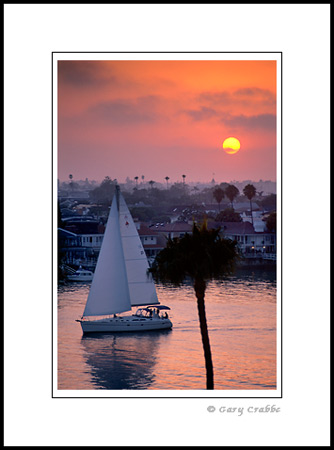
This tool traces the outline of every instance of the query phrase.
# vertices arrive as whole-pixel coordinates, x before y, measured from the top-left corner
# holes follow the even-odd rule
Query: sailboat
[[[160,304],[152,277],[148,272],[149,264],[135,225],[120,189],[117,185],[110,210],[102,244],[85,308],[81,319],[76,320],[81,323],[83,333],[102,332],[120,332],[158,330],[172,328],[172,323],[168,316],[169,307]],[[131,311],[133,307],[141,307],[133,314],[118,315],[122,313]]]

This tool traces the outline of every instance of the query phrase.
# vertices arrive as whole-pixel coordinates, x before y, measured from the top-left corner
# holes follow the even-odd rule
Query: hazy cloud
[[[233,127],[251,129],[274,130],[276,129],[276,116],[273,114],[263,114],[247,116],[243,115],[231,115],[227,114],[222,116],[219,120],[226,125]]]
[[[133,124],[152,123],[157,121],[160,115],[157,111],[160,102],[158,96],[145,96],[133,100],[125,99],[112,100],[97,104],[89,109],[89,112],[93,115],[101,119],[120,125],[124,124],[125,125]]]
[[[199,102],[207,102],[211,104],[217,105],[218,104],[229,104],[234,101],[233,100],[233,94],[230,92],[226,91],[223,91],[219,92],[205,92],[201,93],[198,97]]]
[[[106,70],[102,64],[99,64],[95,61],[58,61],[58,75],[59,81],[74,87],[76,86],[80,88],[101,85],[116,81],[116,77],[111,74],[110,69]]]
[[[275,94],[270,91],[270,90],[253,87],[248,88],[243,88],[233,91],[209,92],[203,92],[198,96],[198,100],[203,103],[206,102],[210,105],[217,105],[242,104],[244,105],[254,103],[259,103],[265,105],[276,105],[276,99]]]
[[[203,106],[198,110],[184,110],[183,112],[189,116],[195,121],[206,120],[211,118],[217,116],[217,111],[211,108],[210,108]]]
[[[269,90],[258,88],[253,87],[249,88],[245,88],[239,89],[234,92],[235,97],[247,100],[257,100],[262,102],[263,103],[271,105],[275,105],[276,103],[276,97],[274,93]]]
[[[219,110],[202,106],[199,110],[188,110],[182,111],[186,114],[194,121],[202,121],[213,120],[218,122],[223,123],[227,126],[231,127],[249,129],[260,129],[268,131],[276,129],[276,114],[267,114],[249,115],[247,116],[242,114],[238,115],[234,115],[220,111]]]

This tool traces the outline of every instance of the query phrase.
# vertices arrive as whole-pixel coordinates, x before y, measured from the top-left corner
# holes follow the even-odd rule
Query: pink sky
[[[145,179],[165,183],[165,177],[169,175],[170,183],[182,180],[182,174],[186,175],[187,182],[195,181],[208,182],[214,177],[217,182],[236,180],[276,180],[276,61],[58,61],[58,176],[61,181],[66,181],[71,173],[74,180],[91,179],[102,181],[106,175],[123,183],[127,177],[132,178],[144,175]],[[230,136],[236,137],[241,143],[240,151],[232,155],[225,152],[222,147],[223,141]]]

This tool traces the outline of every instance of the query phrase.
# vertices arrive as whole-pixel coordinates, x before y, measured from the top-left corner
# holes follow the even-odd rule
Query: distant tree
[[[243,191],[244,195],[248,198],[250,202],[251,216],[252,221],[252,225],[254,225],[253,221],[252,206],[252,198],[254,198],[256,194],[256,189],[253,185],[249,184],[248,184],[244,187]]]
[[[271,194],[261,198],[263,199],[259,201],[259,203],[261,206],[263,208],[270,211],[271,210],[276,210],[276,194]]]
[[[167,176],[165,178],[167,186],[167,191],[168,189],[168,182],[170,178]]]
[[[217,215],[215,220],[218,222],[242,222],[242,219],[240,214],[234,211],[234,209],[230,208],[226,208]]]
[[[208,281],[215,278],[220,278],[232,272],[237,255],[236,242],[219,237],[219,229],[208,230],[206,223],[205,221],[201,228],[194,224],[192,234],[187,234],[182,238],[169,239],[166,248],[161,251],[157,256],[153,265],[150,270],[156,280],[166,283],[171,283],[177,286],[181,284],[185,278],[190,277],[192,280],[197,300],[197,305],[206,369],[206,385],[207,389],[214,389],[214,375],[205,308],[205,293]]]
[[[152,187],[149,191],[146,201],[153,206],[161,206],[166,200],[167,195],[167,191],[165,190]]]
[[[272,211],[274,212],[271,212],[265,221],[267,230],[270,232],[276,232],[276,211]]]
[[[220,204],[223,199],[224,199],[225,195],[224,190],[219,187],[216,187],[213,192],[213,195],[219,206],[219,212],[220,210]]]
[[[69,174],[69,178],[70,180],[69,184],[72,191],[74,190],[73,175],[71,174]]]
[[[155,213],[153,209],[150,207],[132,207],[134,208],[130,208],[130,212],[132,216],[132,217],[136,218],[140,221],[145,222],[150,222]]]
[[[58,203],[58,207],[57,216],[58,228],[63,228],[64,226],[64,222],[62,221],[62,217],[60,205],[59,200]]]
[[[182,175],[183,180],[183,184],[185,184],[185,181],[186,175]]]
[[[238,188],[233,185],[228,185],[226,189],[225,190],[225,194],[230,201],[231,202],[231,206],[234,210],[233,202],[238,195],[239,195],[239,191]]]
[[[172,184],[169,189],[169,201],[176,204],[186,204],[190,202],[190,199],[188,194],[189,188],[187,185],[180,182],[175,182],[177,183]]]
[[[169,215],[165,214],[158,214],[160,215],[156,215],[151,218],[151,222],[160,223],[170,223],[171,221],[171,219]]]
[[[229,186],[229,184],[225,182],[221,182],[219,185],[220,188],[224,190],[225,193],[225,189]]]
[[[155,181],[151,180],[150,179],[149,183],[152,190],[154,183],[155,185]]]
[[[136,187],[138,187],[138,178],[140,177],[136,176],[134,178],[136,183]]]
[[[115,189],[116,180],[111,180],[109,176],[106,176],[104,180],[102,182],[100,186],[91,191],[90,192],[90,197],[94,202],[102,204],[111,204]]]
[[[66,254],[59,244],[61,241],[60,231],[58,229],[58,239],[57,258],[57,266],[58,278],[58,282],[66,278],[65,274],[63,270],[63,264],[65,263],[66,259]]]

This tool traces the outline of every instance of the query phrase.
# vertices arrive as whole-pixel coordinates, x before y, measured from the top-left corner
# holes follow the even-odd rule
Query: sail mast
[[[118,214],[120,210],[120,188],[118,184],[116,184],[115,188],[115,192],[117,208]]]

